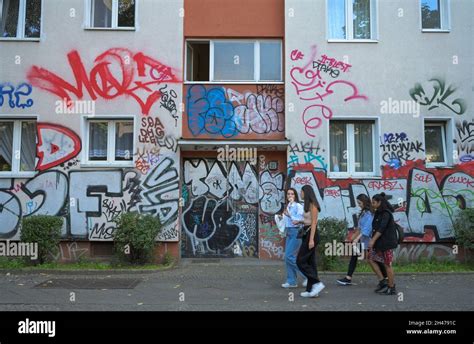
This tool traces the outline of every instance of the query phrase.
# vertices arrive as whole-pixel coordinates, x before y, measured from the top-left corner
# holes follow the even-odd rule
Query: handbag
[[[274,217],[276,225],[279,231],[279,234],[283,237],[287,236],[286,235],[286,229],[285,222],[283,216],[277,214],[276,213]]]
[[[301,239],[310,231],[311,227],[312,226],[302,226],[298,228],[297,239]]]

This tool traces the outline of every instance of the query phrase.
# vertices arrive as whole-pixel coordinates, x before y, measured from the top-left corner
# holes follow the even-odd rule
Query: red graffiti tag
[[[69,129],[59,125],[48,123],[37,123],[37,133],[38,139],[37,150],[38,162],[35,170],[42,171],[54,167],[77,156],[81,150],[81,141],[77,134]]]
[[[128,49],[120,48],[112,48],[98,56],[94,61],[94,65],[88,74],[78,52],[74,50],[67,54],[68,61],[75,79],[75,86],[56,74],[46,69],[36,66],[32,66],[26,76],[32,85],[52,93],[64,100],[67,104],[71,104],[71,94],[78,99],[84,98],[84,87],[92,100],[100,98],[110,100],[120,96],[129,96],[135,99],[139,105],[143,114],[148,115],[151,108],[161,97],[161,90],[153,88],[164,83],[180,83],[175,70],[140,52],[135,54]],[[119,71],[117,76],[115,71]]]
[[[448,178],[448,182],[451,183],[453,183],[465,185],[469,187],[474,187],[474,180],[469,178],[463,177],[458,177],[452,176]]]
[[[295,61],[298,60],[302,59],[304,56],[304,54],[300,51],[296,49],[292,51],[290,56],[291,60]]]

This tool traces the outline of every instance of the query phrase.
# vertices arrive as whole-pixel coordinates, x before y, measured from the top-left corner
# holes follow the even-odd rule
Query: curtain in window
[[[90,122],[89,129],[89,160],[107,160],[107,149],[108,127],[108,122]]]
[[[12,171],[12,161],[13,139],[13,122],[0,122],[0,172],[5,171]]]
[[[346,23],[345,12],[345,0],[330,0],[327,2],[328,6],[328,12],[329,34],[328,38],[333,39],[346,39],[346,26],[345,21]]]
[[[21,143],[20,166],[20,171],[35,171],[36,147],[36,122],[22,122],[21,137]]]
[[[330,123],[330,148],[331,162],[330,164],[332,172],[347,172],[347,145],[346,126],[346,122],[338,122],[334,121]]]
[[[115,160],[132,160],[133,156],[133,122],[117,122],[116,125],[116,136],[115,141],[116,139],[115,150]]]
[[[92,17],[93,27],[112,27],[112,0],[92,0]]]
[[[370,0],[353,0],[353,31],[355,39],[370,39]]]
[[[1,33],[2,37],[17,37],[17,28],[19,12],[19,0],[3,0],[3,4],[2,9],[0,27],[1,25]]]
[[[444,157],[443,143],[442,132],[442,126],[425,126],[425,132],[426,162],[431,163],[435,163],[444,162],[445,158]]]
[[[373,154],[372,131],[372,123],[354,123],[354,130],[355,152],[355,172],[373,172]]]

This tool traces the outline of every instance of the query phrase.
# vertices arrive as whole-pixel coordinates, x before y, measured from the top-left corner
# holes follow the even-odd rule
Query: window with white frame
[[[22,120],[0,119],[0,175],[20,175],[23,173],[30,173],[35,171],[36,155],[36,120]]]
[[[329,122],[330,130],[330,140],[329,144],[330,150],[330,173],[336,175],[375,175],[374,147],[375,123],[372,121],[351,121],[333,120]]]
[[[89,28],[110,28],[114,29],[121,28],[135,28],[135,0],[90,0],[90,17]]]
[[[195,81],[228,82],[236,81],[241,82],[278,82],[282,81],[282,44],[280,40],[215,40],[197,41],[191,40],[187,42],[186,55],[186,81]]]
[[[327,7],[328,39],[331,40],[377,40],[376,9],[376,0],[327,0]]]
[[[105,163],[110,164],[121,164],[128,165],[133,161],[134,141],[134,128],[133,119],[87,119],[86,124],[87,136],[86,159],[86,163],[97,164]]]
[[[1,20],[0,24],[1,34],[1,38],[24,39],[40,38],[41,22],[41,0],[0,0],[0,16]]]
[[[423,31],[438,31],[442,30],[444,31],[450,29],[449,16],[449,0],[420,0],[421,8],[421,22]]]
[[[425,122],[424,134],[425,136],[425,148],[426,164],[429,165],[436,166],[447,165],[447,151],[446,128],[446,124],[441,122]]]

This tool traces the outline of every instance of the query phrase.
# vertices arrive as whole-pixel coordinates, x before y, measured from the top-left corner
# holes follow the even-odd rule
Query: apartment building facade
[[[219,1],[211,0],[2,0],[1,5],[0,86],[0,239],[19,240],[22,218],[44,214],[61,216],[64,220],[60,260],[111,254],[115,216],[132,211],[158,216],[163,224],[157,257],[168,252],[177,257],[252,257],[264,259],[283,259],[285,245],[276,228],[273,216],[283,210],[285,187],[312,184],[322,207],[321,218],[334,217],[347,221],[349,229],[357,226],[356,195],[386,192],[395,208],[395,218],[405,230],[405,254],[410,259],[418,255],[453,256],[451,246],[454,238],[453,221],[457,213],[474,205],[472,81],[472,3],[468,1],[296,0]]]

